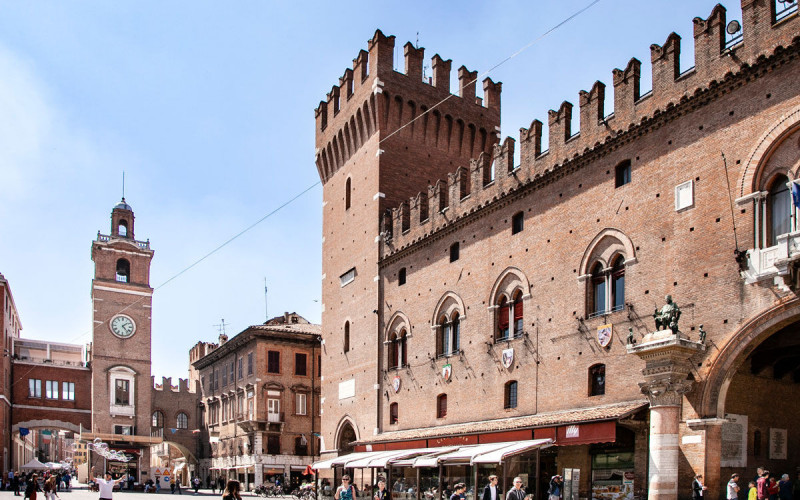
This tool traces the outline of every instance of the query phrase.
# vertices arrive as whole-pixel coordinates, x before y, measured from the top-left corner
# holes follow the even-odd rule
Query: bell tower
[[[153,290],[149,282],[150,264],[154,254],[149,242],[136,240],[134,234],[134,213],[132,207],[123,199],[112,209],[110,234],[105,235],[98,232],[96,240],[92,243],[91,257],[95,265],[91,295],[93,307],[92,366],[92,428],[90,433],[81,437],[92,439],[99,437],[112,448],[125,449],[131,459],[126,465],[140,482],[149,479],[149,458],[151,403],[151,311]],[[107,467],[113,470],[114,463],[109,463]]]

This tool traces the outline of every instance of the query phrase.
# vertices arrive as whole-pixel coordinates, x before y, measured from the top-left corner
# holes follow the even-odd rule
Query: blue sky
[[[78,343],[91,341],[90,282],[93,272],[89,248],[98,231],[109,233],[111,207],[120,199],[122,171],[126,173],[126,198],[136,211],[136,239],[149,239],[155,252],[150,283],[156,287],[318,180],[314,159],[314,109],[377,28],[397,37],[398,69],[402,70],[402,44],[419,39],[428,59],[436,53],[453,60],[453,81],[461,64],[481,74],[590,2],[465,2],[221,2],[171,1],[6,2],[0,5],[0,270],[11,284],[26,337]],[[185,378],[188,367],[188,349],[199,340],[215,340],[220,319],[225,319],[229,336],[265,319],[264,277],[269,285],[269,316],[292,310],[317,323],[320,319],[321,235],[322,188],[318,186],[155,293],[153,311],[153,374]],[[573,121],[577,121],[578,92],[599,79],[607,84],[606,112],[613,110],[612,68],[624,68],[631,56],[642,60],[642,93],[650,88],[650,43],[662,44],[672,30],[683,36],[682,69],[693,65],[692,17],[707,17],[716,2],[702,0],[680,1],[602,0],[587,11],[488,75],[503,84],[503,136],[518,137],[518,130],[568,100],[576,106]],[[741,19],[739,2],[726,4],[729,18]]]

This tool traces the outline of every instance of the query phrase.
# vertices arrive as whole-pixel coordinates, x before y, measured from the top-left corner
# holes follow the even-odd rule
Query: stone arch
[[[466,319],[466,310],[463,301],[459,295],[451,291],[448,291],[441,297],[436,306],[431,321],[431,326],[435,328],[438,324],[439,319],[443,314],[449,318],[453,312],[458,312],[461,320]]]
[[[77,433],[81,433],[81,425],[57,419],[37,419],[33,420],[23,421],[12,424],[12,432],[19,432],[19,428],[26,428],[31,429],[42,428],[46,429],[50,428],[61,429]]]
[[[407,330],[407,335],[410,334],[411,328],[411,324],[406,314],[401,311],[396,311],[390,318],[386,325],[388,325],[385,331],[384,341],[388,341],[392,333],[399,333],[404,328]]]
[[[614,257],[618,254],[623,254],[626,266],[636,263],[635,248],[629,237],[625,233],[618,229],[614,228],[605,228],[598,233],[591,242],[584,253],[580,263],[579,272],[579,277],[585,277],[591,275],[591,266],[596,262],[601,262],[605,268],[610,267]]]
[[[800,106],[796,109],[782,116],[758,140],[743,169],[739,182],[739,197],[750,194],[758,190],[760,181],[760,175],[764,166],[778,147],[791,135],[800,129]]]
[[[523,294],[522,299],[526,300],[530,298],[530,283],[525,273],[516,267],[510,266],[501,272],[492,287],[487,303],[490,304],[489,308],[496,304],[501,294],[505,294],[510,299],[518,288]]]
[[[335,436],[335,442],[334,444],[339,453],[352,451],[353,443],[359,440],[358,429],[353,418],[349,414],[345,414],[340,420],[337,426]],[[343,446],[343,440],[350,437],[350,432],[352,432],[353,439]]]
[[[700,416],[724,418],[727,392],[729,386],[734,376],[751,353],[764,341],[782,328],[800,319],[800,298],[794,297],[789,300],[783,301],[769,308],[746,321],[727,341],[720,349],[718,354],[712,361],[700,393]]]

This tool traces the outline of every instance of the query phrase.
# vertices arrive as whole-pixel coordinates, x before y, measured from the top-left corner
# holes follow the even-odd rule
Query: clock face
[[[136,330],[135,322],[128,316],[120,314],[113,317],[110,321],[109,326],[112,333],[121,338],[127,338],[132,336]]]

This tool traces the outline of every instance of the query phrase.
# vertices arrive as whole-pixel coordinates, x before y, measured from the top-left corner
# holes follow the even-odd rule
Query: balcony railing
[[[268,413],[267,417],[267,421],[270,423],[282,423],[285,421],[284,418],[284,412],[279,412],[281,413]]]
[[[764,279],[789,275],[789,264],[793,261],[800,259],[800,230],[778,236],[776,245],[765,248],[755,248],[747,251],[747,269],[741,273],[746,283],[751,284]]]
[[[97,238],[97,242],[109,242],[115,239],[118,239],[132,242],[141,249],[145,250],[149,250],[149,240],[143,241],[133,240],[129,238],[111,236],[109,235],[105,235],[98,233]]]

